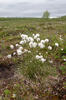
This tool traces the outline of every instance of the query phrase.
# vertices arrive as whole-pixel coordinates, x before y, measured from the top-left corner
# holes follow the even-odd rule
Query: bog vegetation
[[[66,49],[65,45],[66,35],[66,17],[61,17],[63,18],[50,19],[32,18],[0,18],[0,100],[65,100],[66,96],[65,95],[66,81],[65,83],[66,65]]]

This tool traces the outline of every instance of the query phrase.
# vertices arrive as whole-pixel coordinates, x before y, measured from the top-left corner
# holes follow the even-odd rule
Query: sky
[[[47,9],[50,13],[50,17],[57,17],[61,16],[66,15],[66,0],[0,0],[0,17],[42,17],[43,11],[44,13]]]

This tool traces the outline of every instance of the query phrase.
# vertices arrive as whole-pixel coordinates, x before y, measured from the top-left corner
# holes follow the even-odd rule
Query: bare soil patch
[[[12,61],[4,57],[5,58],[0,58],[0,79],[7,79],[11,77],[13,77],[14,73],[14,65]]]

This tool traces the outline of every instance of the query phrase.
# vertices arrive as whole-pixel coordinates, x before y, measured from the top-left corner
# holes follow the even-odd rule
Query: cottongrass
[[[37,47],[37,51],[34,52],[39,53],[38,46],[39,48],[40,49],[44,49],[42,50],[47,49],[45,53],[47,56],[48,53],[48,51],[52,51],[53,49],[53,48],[50,44],[49,46],[50,40],[48,38],[44,39],[40,39],[40,34],[39,33],[35,34],[32,35],[32,37],[25,34],[21,34],[20,32],[21,41],[20,42],[15,44],[15,46],[11,44],[10,47],[12,49],[14,49],[16,46],[16,50],[17,51],[13,52],[13,56],[18,55],[16,56],[20,56],[25,53],[32,53],[31,50],[32,48],[36,49]],[[35,58],[36,58],[36,59],[41,61],[42,63],[46,62],[48,58],[48,56],[47,59],[43,58],[43,55],[42,57],[41,52],[38,56],[37,54]],[[27,48],[24,49],[23,45],[24,45],[27,44],[30,50],[26,49]],[[54,45],[55,47],[59,47],[59,43],[56,42]],[[8,53],[7,58],[12,58],[11,54],[9,54]],[[53,63],[53,61],[52,60],[48,60],[49,63]],[[59,48],[62,50],[63,52],[63,48]],[[46,42],[47,44],[48,45],[45,44]],[[65,58],[64,61],[66,61]]]
[[[51,64],[53,63],[53,60],[51,60],[47,61]]]
[[[39,44],[38,42],[38,45],[41,49],[46,47],[45,46],[44,44],[40,42]]]
[[[12,98],[16,98],[16,94],[12,94]]]
[[[10,45],[10,48],[13,49],[14,49],[14,45]]]
[[[42,55],[36,55],[36,59],[41,61],[43,64],[46,60],[45,57],[44,59]]]
[[[66,59],[63,60],[66,61]]]
[[[21,49],[17,49],[17,54],[18,56],[22,55],[22,53]]]
[[[36,42],[30,42],[29,45],[30,48],[36,48],[37,44]]]
[[[54,43],[56,44],[54,45],[58,47],[60,45],[58,43]]]
[[[6,58],[10,58],[8,59],[12,58],[11,54],[10,54],[6,56],[8,57]]]
[[[61,52],[62,51],[65,49],[61,48]]]
[[[49,48],[47,49],[52,50],[52,47],[50,46],[47,47]]]

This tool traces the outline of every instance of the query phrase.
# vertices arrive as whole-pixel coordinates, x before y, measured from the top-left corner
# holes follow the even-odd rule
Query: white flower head
[[[52,47],[50,46],[47,47],[49,48],[47,49],[52,50]]]
[[[38,33],[34,35],[34,39],[36,39],[41,35]]]
[[[24,53],[27,52],[29,51],[26,49],[24,49]]]
[[[45,42],[48,43],[49,41],[49,39],[45,39]]]
[[[33,44],[34,49],[37,45],[37,43],[35,41]]]
[[[60,39],[62,42],[63,38],[62,40],[62,35],[60,35]]]
[[[62,35],[59,36],[62,37]]]
[[[45,41],[46,40],[41,40],[41,44],[42,42],[44,45]]]
[[[28,40],[29,42],[33,42],[35,40],[31,37],[29,37]]]
[[[60,40],[62,41],[63,40],[60,36]]]
[[[37,45],[37,43],[35,42],[30,42],[29,44],[30,48],[35,48]]]
[[[61,52],[62,51],[65,49],[61,48]]]
[[[18,47],[21,45],[17,44],[14,46]]]
[[[32,35],[35,36],[35,34]]]
[[[41,35],[38,33],[35,35],[38,37]]]
[[[30,48],[34,47],[33,46],[33,42],[30,42],[29,45]]]
[[[21,37],[24,41],[24,39],[28,38],[28,35],[24,34],[21,34]]]
[[[21,46],[20,45],[19,50],[23,50],[23,47]]]
[[[41,55],[41,53],[38,54]]]
[[[14,57],[16,54],[16,52],[14,52],[13,55]]]
[[[19,49],[17,49],[17,54],[18,56],[22,55],[22,51]]]
[[[24,40],[24,43],[27,43],[27,40]]]
[[[36,59],[42,59],[44,57],[41,55],[36,55]]]
[[[22,41],[20,41],[20,44],[23,45],[25,43],[22,39]]]
[[[44,56],[40,55],[40,59],[44,58],[42,57]]]
[[[13,49],[14,49],[14,45],[10,45],[10,48]]]
[[[12,98],[16,98],[16,94],[14,94],[13,93]]]
[[[10,53],[8,56],[7,54],[7,58],[11,59],[10,58],[12,57]]]
[[[38,41],[36,42],[40,41],[40,38],[35,39]]]
[[[31,53],[31,51],[28,51],[28,53]]]
[[[66,61],[66,59],[63,60]]]
[[[36,55],[36,59],[40,59],[39,55]]]
[[[52,64],[54,62],[51,60],[49,60],[49,63]]]
[[[47,59],[41,58],[42,63],[44,63],[46,60]]]
[[[40,42],[38,45],[40,48],[45,48],[45,45],[44,44]]]
[[[58,47],[60,45],[58,43],[54,43],[56,44],[54,45]]]
[[[48,52],[45,53],[48,54]]]

